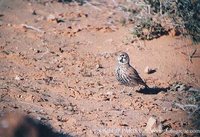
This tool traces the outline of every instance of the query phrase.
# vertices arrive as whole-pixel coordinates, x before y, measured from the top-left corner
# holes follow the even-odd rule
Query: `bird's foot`
[[[125,87],[119,92],[121,93],[125,93]]]

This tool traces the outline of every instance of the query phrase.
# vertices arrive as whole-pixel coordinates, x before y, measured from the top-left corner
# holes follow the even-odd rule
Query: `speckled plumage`
[[[120,52],[117,59],[118,59],[118,63],[116,69],[116,77],[118,81],[122,84],[126,85],[127,86],[133,86],[142,85],[146,87],[147,88],[149,87],[146,84],[139,75],[137,71],[130,65],[129,58],[128,54],[124,52]]]

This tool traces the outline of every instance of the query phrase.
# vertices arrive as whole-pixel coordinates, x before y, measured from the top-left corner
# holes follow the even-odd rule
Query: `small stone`
[[[15,77],[15,80],[21,80],[21,79],[17,74]]]
[[[144,72],[148,74],[152,74],[152,73],[156,72],[156,69],[150,68],[147,66],[144,71]]]
[[[32,12],[32,15],[37,15],[36,11],[34,9]]]
[[[150,117],[147,123],[147,125],[145,131],[148,133],[162,133],[162,127],[163,127],[161,123],[158,119],[157,117],[153,116],[151,117]]]
[[[51,14],[47,16],[47,20],[50,21],[55,21],[57,18],[52,14]]]
[[[73,111],[74,110],[72,106],[68,106],[67,108],[69,111]]]
[[[39,116],[35,118],[38,120],[40,120],[43,119]]]
[[[100,64],[97,64],[96,67],[96,69],[99,69],[104,67]]]
[[[110,91],[105,94],[107,95],[113,95],[114,93]]]
[[[8,22],[7,26],[10,27],[13,25],[9,23]]]
[[[41,16],[37,18],[37,21],[40,21],[45,20],[45,17],[43,16]]]

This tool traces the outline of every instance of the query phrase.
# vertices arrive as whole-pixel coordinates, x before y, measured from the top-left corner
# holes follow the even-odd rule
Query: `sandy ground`
[[[173,102],[184,102],[189,95],[186,91],[169,91],[165,92],[164,88],[168,87],[175,82],[179,82],[195,88],[200,88],[200,59],[198,58],[200,54],[200,45],[192,45],[190,40],[180,37],[166,36],[150,41],[143,41],[133,42],[130,31],[133,25],[128,22],[124,27],[120,21],[124,14],[114,7],[112,2],[102,1],[95,5],[86,4],[82,6],[74,3],[64,4],[53,1],[53,2],[17,0],[2,0],[0,3],[0,90],[0,113],[11,112],[18,112],[23,113],[40,120],[45,123],[49,123],[55,131],[73,136],[135,136],[135,130],[143,132],[146,128],[149,117],[156,116],[167,127],[174,130],[180,130],[189,129],[191,122],[186,112],[179,108],[173,107]],[[114,74],[116,63],[116,59],[115,52],[124,51],[130,55],[131,63],[137,70],[151,88],[155,88],[155,92],[147,94],[135,92],[134,88],[126,87],[124,92],[122,93],[123,86],[118,84]],[[151,68],[156,68],[156,72],[152,74],[146,74],[144,71],[147,66]],[[190,63],[189,59],[189,55],[197,48],[195,56]],[[157,136],[175,136],[165,132]],[[128,129],[127,133],[122,130]]]

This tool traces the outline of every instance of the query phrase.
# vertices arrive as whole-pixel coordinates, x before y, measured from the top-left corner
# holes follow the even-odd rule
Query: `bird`
[[[125,52],[119,52],[118,56],[117,57],[117,64],[115,72],[116,78],[121,84],[126,86],[133,87],[140,85],[142,85],[146,88],[150,88],[148,86],[142,79],[139,75],[135,68],[133,68],[130,64],[130,60],[129,55]]]

